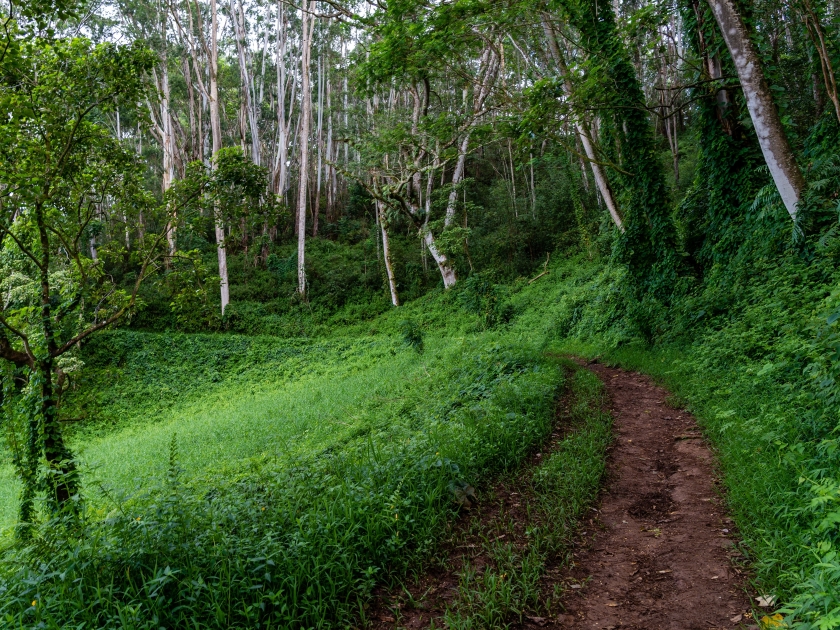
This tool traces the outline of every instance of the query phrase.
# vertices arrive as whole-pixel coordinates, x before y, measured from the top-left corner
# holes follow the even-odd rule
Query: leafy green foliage
[[[89,512],[84,537],[80,540],[59,517],[40,525],[31,547],[14,546],[5,554],[0,579],[4,614],[22,620],[39,619],[49,627],[132,619],[132,623],[177,625],[201,618],[210,627],[274,624],[317,626],[352,618],[375,584],[399,575],[430,552],[453,507],[451,483],[479,484],[490,475],[516,465],[551,426],[553,407],[562,374],[554,361],[538,352],[539,341],[523,344],[518,331],[439,336],[451,324],[475,328],[475,316],[459,312],[450,293],[407,309],[416,326],[429,326],[422,357],[402,349],[398,335],[406,314],[389,312],[375,325],[392,330],[396,335],[312,343],[250,337],[172,336],[122,332],[106,334],[85,346],[82,376],[78,396],[68,399],[66,413],[99,413],[110,408],[111,421],[91,415],[73,434],[90,445],[84,456],[115,455],[91,475],[102,480],[87,488]],[[209,456],[209,427],[221,437],[222,456]],[[145,470],[118,471],[129,463],[118,453],[129,447],[133,463],[147,461]],[[134,478],[156,472],[162,477],[134,489]],[[246,413],[233,418],[229,437],[225,417],[244,407]],[[277,425],[277,410],[297,408]],[[266,455],[247,456],[256,445]],[[35,559],[50,556],[50,567]]]
[[[410,319],[404,319],[400,326],[403,342],[409,347],[415,350],[418,354],[422,354],[424,350],[424,343],[423,332],[416,322]]]
[[[612,4],[590,0],[559,0],[555,5],[564,12],[580,32],[591,57],[588,63],[588,84],[582,87],[581,103],[587,102],[587,88],[597,94],[588,97],[609,101],[611,110],[604,116],[603,145],[611,161],[620,167],[613,172],[621,187],[618,196],[620,206],[625,212],[625,230],[618,242],[617,254],[628,266],[637,282],[640,293],[647,293],[654,299],[667,299],[673,289],[680,262],[675,251],[675,229],[669,212],[662,165],[657,158],[649,121],[643,107],[645,101],[640,83],[617,29]]]

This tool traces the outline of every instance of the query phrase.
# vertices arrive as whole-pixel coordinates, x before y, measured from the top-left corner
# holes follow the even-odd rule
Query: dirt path
[[[596,364],[589,366],[606,384],[615,424],[615,442],[610,455],[608,482],[600,500],[598,515],[565,578],[573,584],[564,601],[567,613],[556,620],[556,625],[573,629],[705,630],[751,626],[750,602],[743,589],[743,579],[730,559],[739,557],[731,535],[732,522],[726,515],[715,486],[712,455],[699,434],[693,416],[665,405],[668,393],[645,376]]]

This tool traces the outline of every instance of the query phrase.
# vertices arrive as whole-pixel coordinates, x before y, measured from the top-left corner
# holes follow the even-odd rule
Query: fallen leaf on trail
[[[543,617],[529,616],[526,615],[527,619],[532,622],[539,626],[544,626],[547,624],[547,620]]]
[[[755,598],[757,602],[760,607],[770,607],[775,604],[776,598],[774,595],[764,595]]]
[[[670,573],[673,571],[671,570],[661,570],[659,571],[656,572],[660,574],[665,574]]]
[[[579,589],[583,587],[579,584],[574,584],[569,587],[572,589]]]
[[[786,625],[781,614],[776,614],[771,617],[767,616],[762,617],[760,621],[762,629],[785,628]]]
[[[614,602],[608,602],[607,605],[609,607],[617,607],[618,605],[618,603]]]
[[[731,622],[736,623],[740,622],[743,618],[743,614],[738,614],[730,619]]]

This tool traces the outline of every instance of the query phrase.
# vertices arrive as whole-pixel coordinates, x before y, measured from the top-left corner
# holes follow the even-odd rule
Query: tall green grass
[[[81,454],[87,508],[83,521],[57,518],[41,522],[29,547],[14,545],[0,558],[0,618],[9,624],[53,628],[117,626],[131,628],[333,627],[364,616],[364,603],[375,584],[389,581],[429,554],[456,505],[454,489],[515,466],[550,430],[554,404],[564,377],[555,360],[544,353],[546,338],[517,322],[503,326],[485,312],[471,315],[448,295],[381,318],[376,325],[395,332],[409,316],[425,335],[422,355],[396,335],[284,342],[233,337],[172,337],[116,332],[90,348],[80,387],[93,392],[70,399],[64,412],[87,416],[73,432],[73,444]],[[481,308],[486,296],[471,300]],[[110,393],[114,401],[95,398]]]
[[[507,628],[516,623],[522,623],[528,613],[551,616],[560,602],[563,591],[556,584],[553,592],[547,592],[541,581],[549,562],[568,557],[579,520],[596,498],[606,466],[606,451],[612,439],[612,418],[605,411],[604,386],[595,374],[569,361],[564,364],[570,373],[566,396],[570,406],[565,428],[569,432],[551,454],[522,481],[522,489],[528,490],[528,514],[524,524],[527,534],[524,542],[504,540],[514,527],[504,512],[486,524],[477,519],[483,550],[492,563],[478,572],[468,563],[461,568],[457,597],[444,614],[445,627],[455,630]]]

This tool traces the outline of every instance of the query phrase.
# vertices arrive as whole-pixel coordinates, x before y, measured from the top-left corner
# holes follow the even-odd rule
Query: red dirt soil
[[[615,441],[610,453],[607,483],[600,500],[596,533],[576,553],[573,565],[566,574],[575,587],[565,599],[566,614],[555,620],[556,625],[574,629],[703,630],[742,627],[752,623],[750,601],[745,591],[745,579],[733,561],[741,557],[735,545],[732,520],[728,518],[716,483],[712,454],[704,442],[691,415],[666,405],[667,392],[640,374],[596,364],[589,366],[605,383],[614,420]]]

